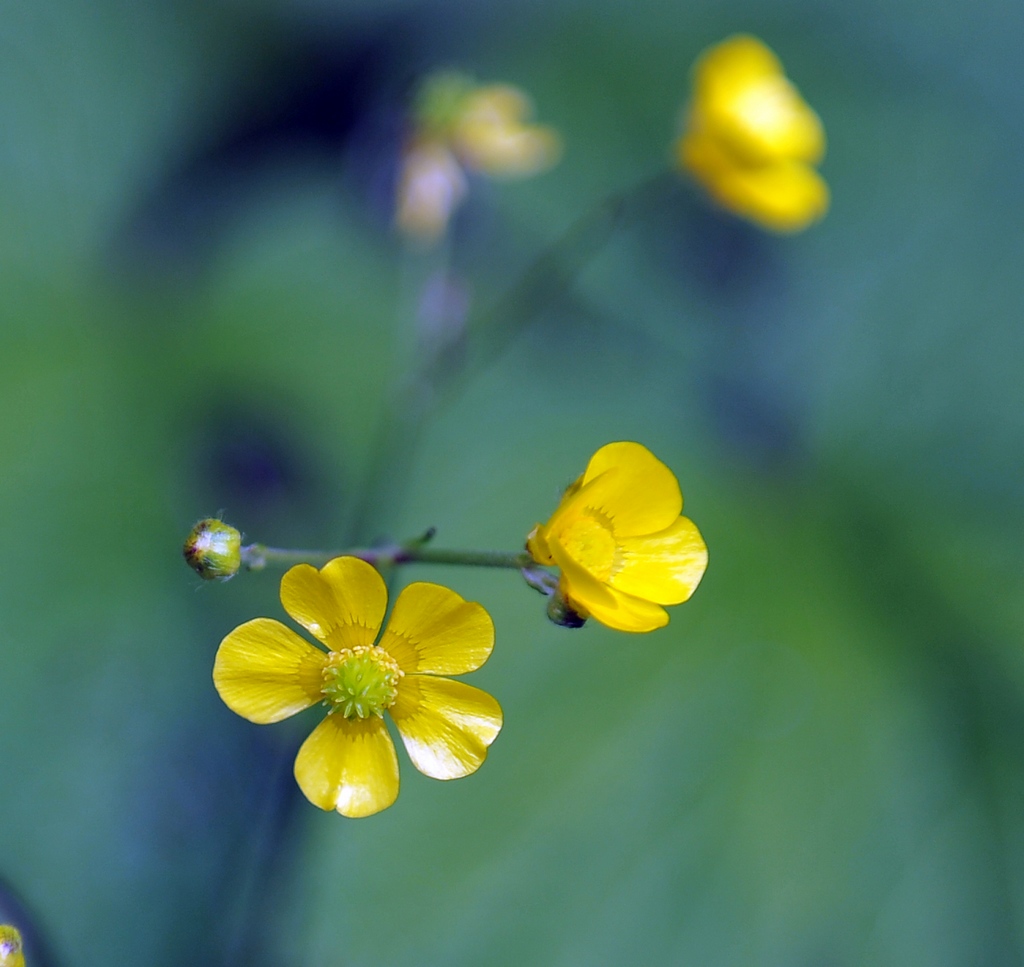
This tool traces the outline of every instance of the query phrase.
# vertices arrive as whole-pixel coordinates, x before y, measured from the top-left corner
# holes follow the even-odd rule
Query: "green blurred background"
[[[1024,444],[1022,9],[1018,2],[618,2],[439,3],[285,0],[13,0],[0,11],[0,705],[0,916],[22,918],[32,965],[604,965],[984,967],[1024,963]],[[603,442],[641,440],[676,471],[712,559],[702,587],[665,630],[643,637],[555,628],[516,574],[421,567],[400,577],[438,580],[489,607],[499,632],[494,658],[472,679],[501,700],[507,724],[480,773],[454,784],[422,778],[399,750],[403,789],[395,807],[361,822],[319,812],[294,792],[290,759],[311,718],[261,729],[222,706],[209,679],[216,644],[234,625],[260,614],[283,617],[272,570],[205,587],[181,563],[179,545],[195,519],[220,511],[255,541],[313,547],[438,528],[440,545],[515,549]],[[526,183],[475,183],[447,253],[479,310],[495,302],[535,255],[605,197],[665,167],[696,53],[737,30],[763,37],[826,123],[833,210],[822,224],[795,238],[770,237],[709,209],[681,180],[616,228],[571,281],[523,304],[514,338],[436,411],[402,469],[353,522],[389,388],[415,353],[413,306],[438,257],[409,252],[388,225],[403,100],[422,71],[449,65],[523,86],[567,142],[561,166]]]

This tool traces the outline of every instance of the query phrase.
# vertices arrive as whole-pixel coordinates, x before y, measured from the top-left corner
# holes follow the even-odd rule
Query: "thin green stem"
[[[480,551],[432,548],[415,542],[408,544],[391,544],[370,548],[354,548],[331,551],[276,548],[261,544],[252,544],[241,549],[242,563],[247,570],[261,570],[272,564],[285,565],[303,563],[322,565],[338,556],[352,556],[365,561],[380,569],[402,564],[420,563],[499,568],[522,570],[533,565],[532,557],[525,551],[515,552]]]

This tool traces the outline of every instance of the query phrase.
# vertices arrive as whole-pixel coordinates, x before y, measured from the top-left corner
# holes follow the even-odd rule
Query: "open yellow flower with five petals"
[[[464,777],[478,769],[502,726],[501,707],[488,693],[445,676],[469,673],[485,663],[494,645],[494,625],[484,608],[439,585],[421,582],[409,585],[400,593],[385,631],[375,645],[387,607],[387,591],[382,577],[370,564],[353,557],[339,557],[319,569],[303,564],[293,567],[281,578],[281,600],[286,611],[328,650],[315,646],[276,620],[259,617],[240,626],[224,637],[216,657],[212,679],[223,700],[234,712],[260,725],[280,721],[322,701],[329,713],[302,745],[295,761],[295,777],[304,794],[316,806],[352,817],[365,817],[391,806],[399,793],[398,757],[382,716],[387,710],[416,769],[436,779]]]
[[[675,475],[645,447],[635,442],[616,442],[600,448],[590,460],[584,474],[568,488],[550,521],[531,530],[526,547],[537,563],[560,567],[559,592],[569,606],[582,617],[592,616],[607,627],[630,632],[647,632],[663,626],[670,620],[663,606],[687,601],[702,578],[708,561],[706,545],[693,522],[681,514],[683,498]]]

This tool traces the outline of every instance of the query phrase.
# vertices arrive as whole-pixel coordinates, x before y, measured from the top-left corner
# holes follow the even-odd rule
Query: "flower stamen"
[[[323,685],[321,689],[329,715],[338,712],[346,719],[358,718],[365,719],[371,716],[383,717],[384,710],[391,707],[397,699],[399,681],[404,675],[394,658],[381,648],[373,645],[360,645],[353,648],[344,648],[329,654],[323,670]]]

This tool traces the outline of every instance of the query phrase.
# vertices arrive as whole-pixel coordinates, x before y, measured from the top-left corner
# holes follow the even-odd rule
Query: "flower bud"
[[[25,963],[21,936],[19,932],[14,926],[3,924],[0,928],[0,967],[24,967]]]
[[[238,530],[217,519],[211,518],[198,521],[183,545],[183,554],[187,563],[204,580],[227,580],[237,573],[241,564],[241,536]]]
[[[580,613],[563,595],[560,590],[556,590],[548,599],[547,616],[554,624],[567,628],[582,628],[588,617],[585,613]]]

